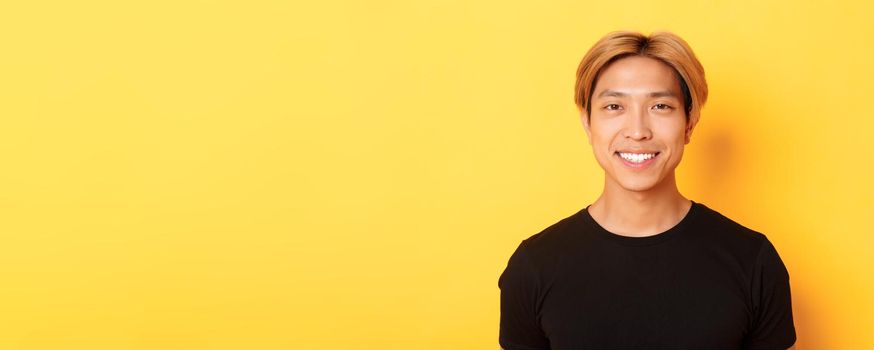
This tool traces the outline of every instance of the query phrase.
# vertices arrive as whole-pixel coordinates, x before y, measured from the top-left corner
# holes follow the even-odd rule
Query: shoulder
[[[547,226],[538,232],[523,240],[520,246],[524,248],[530,255],[538,255],[555,253],[564,248],[579,237],[580,232],[583,228],[582,214],[585,209],[580,210],[557,221]]]
[[[531,272],[548,274],[556,268],[568,254],[578,254],[582,245],[586,245],[583,235],[586,229],[585,221],[582,216],[585,209],[581,209],[574,213],[566,216],[542,229],[536,233],[521,241],[511,259],[517,263],[527,265],[526,269]]]
[[[533,281],[537,282],[542,281],[540,277],[544,266],[548,261],[554,261],[557,256],[556,251],[567,245],[578,225],[577,221],[580,211],[561,219],[536,233],[521,241],[510,257],[507,266],[497,282],[503,291],[505,285],[509,288],[515,288],[512,286],[529,285]]]
[[[721,234],[730,234],[742,239],[759,240],[766,238],[764,234],[741,224],[718,211],[709,207],[706,204],[695,202],[698,207],[698,213],[695,224],[702,228],[707,228],[711,231],[717,232]]]
[[[754,260],[760,254],[763,249],[767,249],[770,244],[766,234],[744,225],[701,203],[697,203],[698,213],[691,224],[692,236],[701,240],[707,245],[723,251],[728,251]]]

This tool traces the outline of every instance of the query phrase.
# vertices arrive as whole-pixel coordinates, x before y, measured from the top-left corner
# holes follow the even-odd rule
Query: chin
[[[643,180],[633,181],[629,180],[621,181],[621,180],[616,182],[618,186],[628,191],[639,192],[645,192],[653,189],[658,186],[658,181],[652,180]]]
[[[656,187],[654,186],[647,186],[643,185],[639,186],[632,186],[620,185],[622,188],[628,191],[635,192],[646,192]]]

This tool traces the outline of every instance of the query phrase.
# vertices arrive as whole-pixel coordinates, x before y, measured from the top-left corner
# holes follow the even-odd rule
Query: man
[[[661,31],[648,36],[631,32],[612,32],[597,42],[584,57],[578,69],[575,96],[584,128],[596,159],[605,172],[603,193],[592,204],[521,242],[497,282],[501,291],[499,344],[506,350],[562,349],[788,349],[795,341],[788,273],[777,252],[765,235],[740,225],[703,204],[686,199],[678,190],[674,174],[696,125],[708,93],[703,68],[685,41],[673,34]]]

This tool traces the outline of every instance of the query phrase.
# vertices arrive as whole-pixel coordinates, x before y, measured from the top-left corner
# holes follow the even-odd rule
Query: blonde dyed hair
[[[608,34],[602,38],[589,50],[580,63],[577,72],[575,90],[575,103],[581,112],[585,110],[589,119],[591,114],[591,100],[597,80],[602,71],[613,62],[622,58],[633,56],[649,57],[660,61],[673,68],[681,87],[687,122],[697,123],[701,109],[707,99],[708,91],[703,68],[688,44],[681,37],[669,32],[655,32],[648,36],[636,32],[626,31],[616,31]]]

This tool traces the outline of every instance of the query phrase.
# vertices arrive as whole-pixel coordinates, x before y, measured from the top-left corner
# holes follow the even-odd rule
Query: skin
[[[636,237],[650,236],[664,231],[676,225],[686,215],[692,203],[681,194],[676,185],[675,170],[681,161],[685,145],[689,143],[695,124],[687,122],[678,78],[671,67],[655,59],[633,56],[617,60],[603,70],[596,84],[591,104],[591,121],[584,110],[581,117],[588,139],[597,160],[606,173],[603,193],[589,208],[591,216],[603,227],[614,234]],[[647,169],[635,169],[627,167],[615,151],[641,149],[660,152]]]
[[[596,83],[591,103],[591,117],[583,111],[581,119],[596,159],[605,172],[605,182],[602,194],[590,207],[591,216],[603,227],[614,234],[635,237],[649,236],[663,232],[679,223],[691,207],[691,202],[680,193],[676,183],[675,170],[681,161],[685,145],[689,143],[695,125],[687,122],[679,81],[673,69],[666,64],[655,59],[639,56],[632,56],[617,60],[604,69]],[[616,152],[620,150],[644,150],[660,152],[646,169],[637,169],[626,166]]]
[[[689,144],[695,124],[687,122],[679,80],[673,69],[663,62],[647,57],[633,56],[617,60],[603,70],[596,84],[592,97],[590,120],[584,110],[581,117],[588,139],[597,160],[606,173],[603,193],[590,207],[590,214],[602,227],[615,234],[634,237],[650,236],[663,232],[679,223],[691,207],[691,202],[680,193],[676,183],[675,170],[681,161],[685,145]],[[638,149],[660,152],[646,169],[629,168],[617,154],[617,150],[633,150]],[[787,350],[796,349],[794,345]]]

